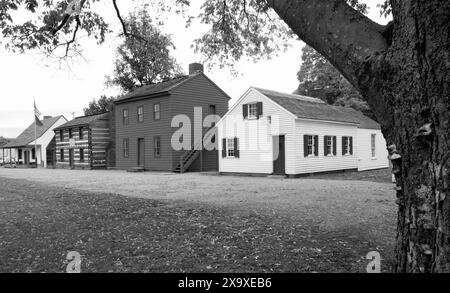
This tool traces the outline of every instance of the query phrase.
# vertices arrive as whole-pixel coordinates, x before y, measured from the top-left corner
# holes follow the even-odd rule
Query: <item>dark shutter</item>
[[[244,104],[243,107],[243,115],[244,119],[247,119],[248,115],[248,104]]]
[[[239,158],[240,157],[239,144],[239,140],[238,138],[234,138],[234,153],[236,158]]]
[[[333,155],[336,156],[337,154],[337,137],[335,136],[333,136]]]
[[[315,156],[319,156],[319,136],[314,136],[314,145],[315,149],[314,152]]]
[[[346,154],[345,149],[345,140],[349,138],[343,137],[341,137],[342,147],[342,155],[344,156]]]
[[[328,136],[324,136],[324,156],[328,156],[329,155],[328,151],[328,147],[327,143],[328,139]]]
[[[304,157],[308,157],[308,135],[304,135]]]
[[[257,105],[257,119],[259,119],[262,115],[263,117],[263,104],[262,102],[258,102]]]
[[[223,139],[222,146],[222,158],[225,158],[227,155],[227,140],[225,139]]]
[[[353,154],[353,137],[350,137],[349,140],[349,152],[352,156]]]

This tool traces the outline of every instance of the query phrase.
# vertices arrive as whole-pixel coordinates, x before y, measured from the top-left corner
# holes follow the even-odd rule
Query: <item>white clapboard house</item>
[[[273,174],[294,177],[305,174],[346,170],[359,170],[359,171],[388,168],[389,164],[385,140],[381,132],[379,124],[357,111],[350,108],[329,105],[318,99],[255,88],[250,88],[217,124],[218,139],[220,152],[219,161],[219,171],[223,174],[229,173],[250,174]]]

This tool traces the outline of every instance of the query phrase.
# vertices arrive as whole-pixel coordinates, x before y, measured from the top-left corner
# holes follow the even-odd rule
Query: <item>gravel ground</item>
[[[392,243],[395,233],[396,214],[395,195],[392,184],[365,181],[311,179],[294,179],[222,176],[193,173],[182,174],[164,173],[129,173],[122,171],[93,171],[30,169],[8,169],[0,168],[0,177],[29,180],[54,186],[91,192],[113,193],[131,197],[165,200],[170,202],[185,201],[230,207],[243,213],[255,211],[288,216],[317,223],[317,227],[329,230],[365,233],[369,239],[377,239],[382,243]]]

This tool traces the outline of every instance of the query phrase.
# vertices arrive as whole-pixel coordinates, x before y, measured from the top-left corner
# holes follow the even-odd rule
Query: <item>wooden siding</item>
[[[357,144],[357,125],[344,124],[328,122],[301,120],[297,120],[296,124],[295,145],[294,149],[292,150],[295,154],[295,174],[304,174],[343,170],[357,169],[358,163],[358,158],[355,147],[353,147],[353,155],[342,155],[342,136],[353,137],[353,144]],[[304,135],[318,135],[319,139],[318,140],[319,144],[318,148],[319,154],[317,157],[305,157],[304,152]],[[324,154],[324,136],[336,136],[336,156],[332,155],[326,156]]]
[[[152,98],[116,105],[115,110],[116,150],[116,167],[119,169],[127,169],[137,167],[138,163],[138,139],[144,138],[145,155],[144,160],[146,170],[159,171],[165,171],[172,170],[172,155],[170,143],[171,139],[171,96],[163,96],[165,97]],[[154,157],[154,137],[161,136],[161,157]],[[154,118],[153,107],[155,103],[160,103],[161,119],[156,121]],[[140,105],[144,107],[144,122],[138,123],[137,109]],[[124,158],[123,151],[123,139],[129,139],[129,156]],[[123,125],[123,109],[129,109],[129,125]]]
[[[387,144],[381,131],[380,130],[364,129],[358,129],[358,138],[357,144],[358,160],[358,170],[363,171],[375,169],[388,168],[389,166],[388,153],[387,148]],[[371,149],[371,135],[376,133],[376,156],[372,158]]]
[[[194,107],[201,107],[203,112],[204,117],[208,115],[210,105],[216,105],[216,112],[219,116],[225,114],[228,108],[228,97],[221,92],[218,88],[202,75],[198,75],[197,77],[189,80],[177,88],[168,96],[152,98],[116,105],[115,113],[116,117],[116,165],[118,169],[128,169],[137,166],[137,161],[138,139],[143,137],[145,145],[145,169],[152,171],[173,171],[179,163],[180,158],[186,151],[174,151],[171,145],[172,134],[179,129],[171,127],[171,122],[174,117],[181,114],[186,115],[192,120],[192,138],[194,138],[193,130],[194,124]],[[218,170],[217,161],[217,152],[203,152],[203,170]],[[154,139],[157,136],[161,137],[161,156],[155,158]],[[153,105],[158,103],[160,104],[161,120],[154,121]],[[140,105],[144,107],[144,123],[138,123],[137,109]],[[123,139],[129,139],[129,156],[124,158],[123,151]],[[129,109],[129,124],[124,126],[123,122],[122,115],[124,109]],[[189,170],[192,171],[198,171],[200,167],[198,159]]]
[[[209,115],[209,109],[210,105],[215,105],[216,109],[216,114],[221,117],[228,111],[229,98],[215,85],[204,76],[201,74],[185,83],[174,91],[171,96],[172,109],[172,116],[175,117],[176,115],[183,114],[188,116],[191,120],[192,134],[192,144],[195,144],[194,137],[194,129],[196,128],[206,130],[203,126],[203,119]],[[218,151],[203,151],[203,171],[218,171]],[[186,151],[179,151],[171,150],[173,158],[172,167],[173,170],[179,163],[179,159]],[[203,117],[201,121],[194,121],[194,108],[201,107]],[[189,171],[200,171],[200,159],[197,159],[189,169]],[[178,129],[172,129],[172,133],[177,130]]]
[[[295,119],[289,113],[255,90],[251,89],[245,95],[221,122],[218,126],[218,133],[219,149],[222,150],[222,140],[225,138],[239,138],[240,158],[223,158],[220,154],[219,161],[219,171],[226,173],[236,173],[273,174],[273,136],[285,135],[286,161],[286,174],[295,174],[295,157],[292,151],[295,141],[293,137],[295,126]],[[243,105],[258,102],[263,102],[263,113],[259,120],[244,120]],[[271,123],[269,123],[268,116],[270,116]],[[260,131],[254,130],[260,127]],[[263,134],[263,138],[258,136]]]

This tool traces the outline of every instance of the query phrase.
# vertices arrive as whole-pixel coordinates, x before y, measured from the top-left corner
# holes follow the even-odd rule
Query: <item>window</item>
[[[353,155],[353,137],[344,137],[346,136],[342,137],[342,155],[344,156],[349,155]]]
[[[159,120],[161,119],[161,115],[160,111],[161,107],[160,108],[160,103],[156,103],[158,104],[154,104],[154,120]]]
[[[129,139],[124,139],[123,142],[123,156],[126,158],[130,157],[129,156]]]
[[[154,153],[155,157],[161,157],[161,137],[155,137],[154,140]]]
[[[60,152],[60,161],[63,162],[64,162],[64,149],[61,149]]]
[[[304,135],[304,156],[307,157],[318,156],[319,154],[318,149],[319,141],[319,137],[316,135]]]
[[[69,129],[69,139],[72,139],[73,137],[72,129]]]
[[[307,144],[308,150],[307,154],[308,156],[312,156],[314,153],[314,143],[313,136],[308,136]]]
[[[128,109],[124,109],[123,112],[123,125],[128,125],[129,123],[129,111]]]
[[[60,130],[60,141],[64,141],[64,131],[62,130]]]
[[[216,105],[209,105],[209,115],[216,115]]]
[[[252,119],[256,119],[258,115],[258,111],[257,104],[249,104],[248,107],[248,118]]]
[[[36,150],[34,147],[31,152],[33,154],[31,155],[33,160],[36,159]]]
[[[137,109],[138,124],[139,123],[145,122],[144,121],[144,108],[143,106],[139,106]]]
[[[85,139],[84,138],[83,128],[81,126],[79,129],[79,139],[81,140]]]
[[[18,152],[18,159],[21,160],[22,160],[22,149],[19,149]]]
[[[239,139],[237,138],[230,138],[226,139],[223,139],[222,146],[222,157],[225,158],[238,158],[240,157],[239,144]]]
[[[337,138],[336,136],[324,136],[324,156],[336,156],[337,154],[336,144]]]
[[[84,162],[84,149],[79,149],[79,154],[80,152],[79,156],[79,160],[80,162]]]
[[[371,150],[372,158],[376,158],[376,134],[372,134],[371,137]]]

